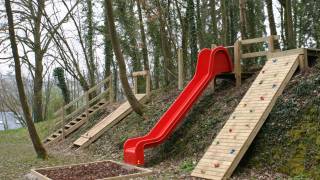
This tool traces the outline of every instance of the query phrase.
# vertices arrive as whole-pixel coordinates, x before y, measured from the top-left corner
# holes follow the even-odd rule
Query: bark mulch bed
[[[152,172],[149,170],[136,167],[119,163],[112,161],[102,161],[100,162],[96,162],[84,164],[71,165],[67,166],[55,167],[47,168],[32,170],[33,174],[42,179],[63,180],[89,180],[106,179],[110,178],[113,179],[116,177],[122,178],[126,177],[130,178],[131,177],[136,177],[146,175]]]

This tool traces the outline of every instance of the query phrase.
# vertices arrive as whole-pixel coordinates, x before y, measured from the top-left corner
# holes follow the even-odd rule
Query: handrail
[[[70,107],[84,98],[85,98],[86,94],[86,93],[90,93],[89,94],[93,92],[109,81],[110,81],[111,77],[110,75],[109,77],[108,77],[97,84],[93,87],[91,88],[82,95],[78,97],[72,101],[70,102],[66,105],[65,105],[54,113],[55,116],[57,116],[62,113],[62,109],[66,110],[70,108]]]

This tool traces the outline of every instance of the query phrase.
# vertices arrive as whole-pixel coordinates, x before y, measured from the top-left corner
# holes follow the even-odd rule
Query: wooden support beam
[[[132,75],[133,77],[138,76],[146,76],[148,73],[149,72],[145,70],[143,71],[137,71],[132,73]]]
[[[268,53],[268,51],[262,51],[258,52],[254,52],[250,53],[241,54],[241,59],[253,58],[257,57],[266,56]]]
[[[134,94],[138,94],[138,76],[134,76],[134,89],[133,87]]]
[[[151,76],[149,71],[147,71],[146,80],[146,95],[149,96],[150,96],[151,90]]]
[[[234,70],[236,81],[236,87],[240,87],[241,85],[241,49],[240,51],[241,45],[241,41],[237,40],[234,45]]]
[[[178,50],[178,89],[181,90],[183,89],[184,75],[183,68],[184,70],[183,57],[183,51],[180,47]]]

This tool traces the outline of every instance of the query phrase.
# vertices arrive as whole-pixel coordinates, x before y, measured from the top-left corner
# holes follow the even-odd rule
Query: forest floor
[[[232,179],[286,179],[290,177],[294,179],[320,179],[320,120],[320,65],[317,65],[305,74],[297,73],[290,82],[276,104],[265,123],[234,173]],[[115,126],[89,147],[79,152],[65,152],[64,149],[68,147],[70,143],[89,128],[94,122],[72,135],[70,139],[50,150],[50,157],[48,161],[37,160],[26,130],[22,129],[4,132],[0,132],[0,179],[16,179],[29,172],[31,168],[110,159],[122,161],[123,157],[123,144],[127,138],[146,134],[154,125],[180,92],[173,87],[153,92],[149,103],[145,104],[145,110],[148,120],[144,119],[133,113]],[[146,150],[146,166],[156,172],[148,179],[190,179],[190,174],[205,151],[239,102],[254,79],[256,75],[244,81],[243,86],[239,89],[234,88],[233,82],[222,81],[218,83],[215,92],[206,91],[184,121],[168,140],[158,147]],[[41,137],[45,137],[51,122],[37,124]]]

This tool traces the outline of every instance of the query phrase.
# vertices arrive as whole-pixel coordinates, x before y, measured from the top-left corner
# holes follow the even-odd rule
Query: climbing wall
[[[225,179],[229,178],[253,140],[263,124],[273,107],[278,97],[282,92],[293,75],[299,64],[299,54],[275,57],[267,60],[265,65],[239,104],[226,123],[193,171],[191,175],[193,176],[210,179]]]

